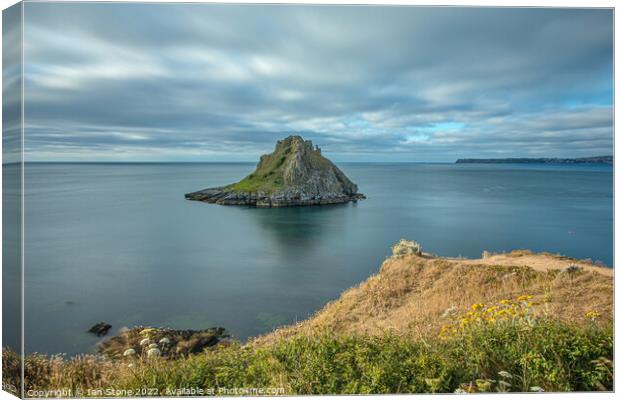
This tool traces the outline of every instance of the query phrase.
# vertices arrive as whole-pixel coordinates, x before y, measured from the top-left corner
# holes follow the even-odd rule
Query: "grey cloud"
[[[25,33],[27,159],[106,159],[251,160],[271,148],[274,140],[295,131],[311,138],[337,159],[362,161],[369,160],[439,160],[450,161],[458,157],[536,154],[566,156],[605,154],[612,152],[612,11],[600,9],[524,9],[387,7],[251,6],[212,5],[27,3]]]

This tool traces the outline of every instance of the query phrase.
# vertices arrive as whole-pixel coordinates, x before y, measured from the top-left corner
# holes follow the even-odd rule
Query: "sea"
[[[100,338],[85,332],[99,320],[112,324],[108,337],[136,325],[192,329],[224,326],[232,337],[242,341],[261,335],[279,326],[306,319],[344,291],[376,273],[399,238],[418,241],[425,251],[444,256],[480,257],[483,251],[500,252],[523,249],[556,253],[613,266],[613,167],[604,165],[375,163],[346,163],[338,164],[368,199],[343,205],[272,209],[260,209],[243,206],[222,206],[185,200],[184,193],[235,182],[253,171],[255,163],[26,163],[25,168],[25,247],[24,252],[25,352],[76,354],[95,351]]]

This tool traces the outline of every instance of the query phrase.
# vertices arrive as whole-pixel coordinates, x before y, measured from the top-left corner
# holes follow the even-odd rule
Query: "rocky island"
[[[239,182],[223,186],[204,189],[199,191],[185,194],[186,199],[225,205],[247,205],[259,207],[281,207],[335,204],[365,199],[364,195],[358,192],[358,187],[333,163],[322,155],[320,148],[299,136],[290,136],[277,142],[275,149],[271,154],[262,155],[255,170]]]

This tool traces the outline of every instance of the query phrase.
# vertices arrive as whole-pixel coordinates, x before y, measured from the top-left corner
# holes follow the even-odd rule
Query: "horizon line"
[[[134,161],[116,160],[112,161],[106,160],[42,160],[29,161],[19,160],[21,161],[2,162],[2,165],[29,164],[256,164],[256,161],[240,160],[210,161],[184,161],[156,160]],[[608,157],[615,158],[613,154],[609,155],[603,155],[583,157],[515,157],[493,158],[459,158],[453,161],[336,161],[340,164],[458,164],[458,160],[473,160],[477,161],[494,160],[548,160],[559,159],[563,160],[570,159],[583,159],[603,157]]]
[[[97,161],[57,160],[38,160],[34,161],[24,161],[23,164],[51,164],[56,163],[61,164],[156,164],[210,164],[220,163],[237,164],[257,164],[257,161],[238,160],[218,161],[179,161],[157,160],[135,161],[126,161],[122,160],[114,161]],[[400,163],[451,164],[456,163],[456,159],[455,161],[339,161],[336,163],[348,163],[371,164],[389,164]],[[2,163],[2,165],[21,164],[23,161],[15,161],[11,162]]]

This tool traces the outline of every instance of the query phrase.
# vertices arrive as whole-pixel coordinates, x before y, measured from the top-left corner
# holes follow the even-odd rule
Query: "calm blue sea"
[[[391,245],[402,237],[419,241],[425,250],[445,256],[479,257],[483,250],[504,251],[521,248],[559,253],[578,258],[590,258],[612,265],[613,199],[611,166],[529,165],[386,164],[344,164],[340,166],[369,198],[356,204],[308,208],[264,209],[219,206],[184,200],[183,193],[236,181],[253,170],[254,163],[217,163],[209,164],[27,164],[25,183],[25,296],[26,352],[75,353],[93,350],[98,339],[84,332],[98,320],[113,324],[112,335],[124,326],[145,325],[191,328],[222,326],[241,341],[281,325],[304,319],[345,290],[378,271],[381,263],[389,254]]]

